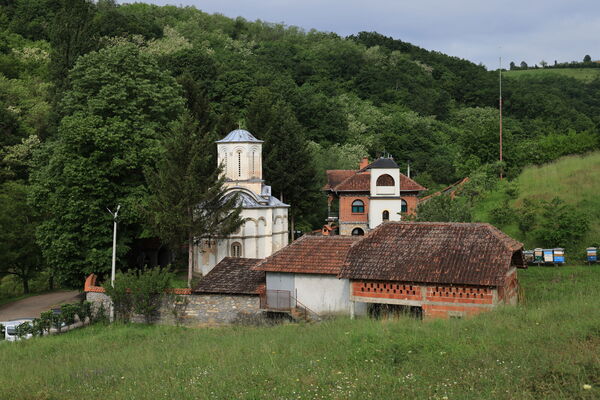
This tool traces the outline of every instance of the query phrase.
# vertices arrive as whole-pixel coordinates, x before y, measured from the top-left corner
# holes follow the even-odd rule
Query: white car
[[[16,334],[16,327],[22,323],[27,322],[31,325],[33,318],[25,318],[27,319],[11,320],[13,321],[2,322],[2,325],[4,325],[4,335],[5,340],[10,341],[15,341],[20,340]],[[28,339],[32,337],[32,334],[27,334],[24,338]]]

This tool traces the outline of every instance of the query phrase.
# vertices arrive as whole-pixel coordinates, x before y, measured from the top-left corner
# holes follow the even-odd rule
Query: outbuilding
[[[523,245],[489,224],[479,223],[397,222],[388,222],[380,226],[350,248],[339,277],[351,281],[350,301],[362,307],[366,304],[372,309],[384,306],[388,309],[411,311],[426,317],[439,317],[443,318],[468,316],[491,310],[501,304],[516,304],[518,300],[517,268],[526,268],[523,258]]]

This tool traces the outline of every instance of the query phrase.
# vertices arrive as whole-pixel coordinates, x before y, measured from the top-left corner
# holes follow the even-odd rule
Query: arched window
[[[240,258],[242,255],[242,247],[240,243],[236,242],[234,242],[231,246],[231,256],[235,258]]]
[[[238,172],[238,177],[241,177],[242,175],[242,171],[241,154],[241,150],[238,150],[237,153]]]
[[[358,228],[354,228],[351,233],[352,236],[363,236],[364,234],[364,230],[360,228],[356,227]]]
[[[376,182],[376,186],[395,186],[395,182],[393,178],[393,177],[388,174],[385,174],[378,177]]]
[[[408,212],[408,208],[407,203],[404,199],[401,199],[401,213],[406,213]]]
[[[389,221],[389,211],[385,210],[384,212],[383,210],[382,216],[382,220],[385,221]]]
[[[357,199],[352,202],[352,213],[364,213],[364,202],[360,200]]]

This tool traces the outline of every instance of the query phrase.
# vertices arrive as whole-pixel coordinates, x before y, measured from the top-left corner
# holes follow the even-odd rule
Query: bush
[[[419,204],[417,208],[417,220],[420,221],[445,222],[471,222],[472,217],[471,212],[471,208],[466,199],[458,197],[452,198],[447,195],[439,195]]]
[[[77,303],[73,304],[65,304],[61,306],[61,314],[62,320],[66,325],[70,325],[74,323],[75,322],[75,318],[79,309],[79,305],[80,304]]]
[[[92,303],[88,301],[84,301],[80,303],[79,302],[76,312],[77,316],[82,323],[83,324],[85,324],[86,319],[90,319],[89,320],[91,324],[93,318],[92,313]]]
[[[5,327],[4,325],[0,323],[0,340],[4,340],[5,338]]]
[[[151,322],[152,316],[156,313],[160,306],[164,295],[165,290],[169,288],[171,279],[173,278],[173,274],[166,269],[158,267],[151,269],[146,269],[139,271],[132,283],[131,292],[133,299],[133,309],[135,313],[143,315],[147,324]]]
[[[514,220],[516,216],[515,211],[511,207],[508,201],[504,201],[501,205],[490,210],[490,220],[492,224],[498,227],[510,224]]]
[[[114,307],[115,315],[118,319],[124,322],[129,322],[133,311],[142,315],[147,323],[150,323],[153,316],[159,308],[164,295],[165,290],[169,288],[169,284],[174,275],[168,269],[159,267],[151,269],[144,269],[140,271],[129,271],[125,273],[118,273],[115,279],[115,284],[113,288],[110,283],[105,285],[106,294],[110,297]]]
[[[576,208],[576,206],[569,205],[557,197],[549,202],[543,202],[542,220],[539,224],[539,228],[536,231],[536,235],[540,242],[545,246],[571,248],[577,244],[586,234],[589,228],[589,222],[587,216]]]
[[[52,326],[52,324],[54,317],[54,313],[51,311],[45,311],[47,312],[43,312],[40,314],[39,325],[39,329],[41,329],[43,335],[43,331],[46,331],[46,333],[49,333]]]
[[[15,332],[17,337],[20,339],[32,333],[32,325],[30,322],[26,321],[27,322],[23,322],[15,327]]]

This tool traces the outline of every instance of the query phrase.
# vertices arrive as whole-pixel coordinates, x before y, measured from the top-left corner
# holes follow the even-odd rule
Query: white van
[[[22,323],[27,322],[31,325],[33,319],[31,318],[15,320],[1,323],[5,326],[4,333],[4,339],[8,341],[15,341],[20,340],[16,334],[16,327]],[[32,337],[32,334],[27,334],[24,338],[28,339]]]

